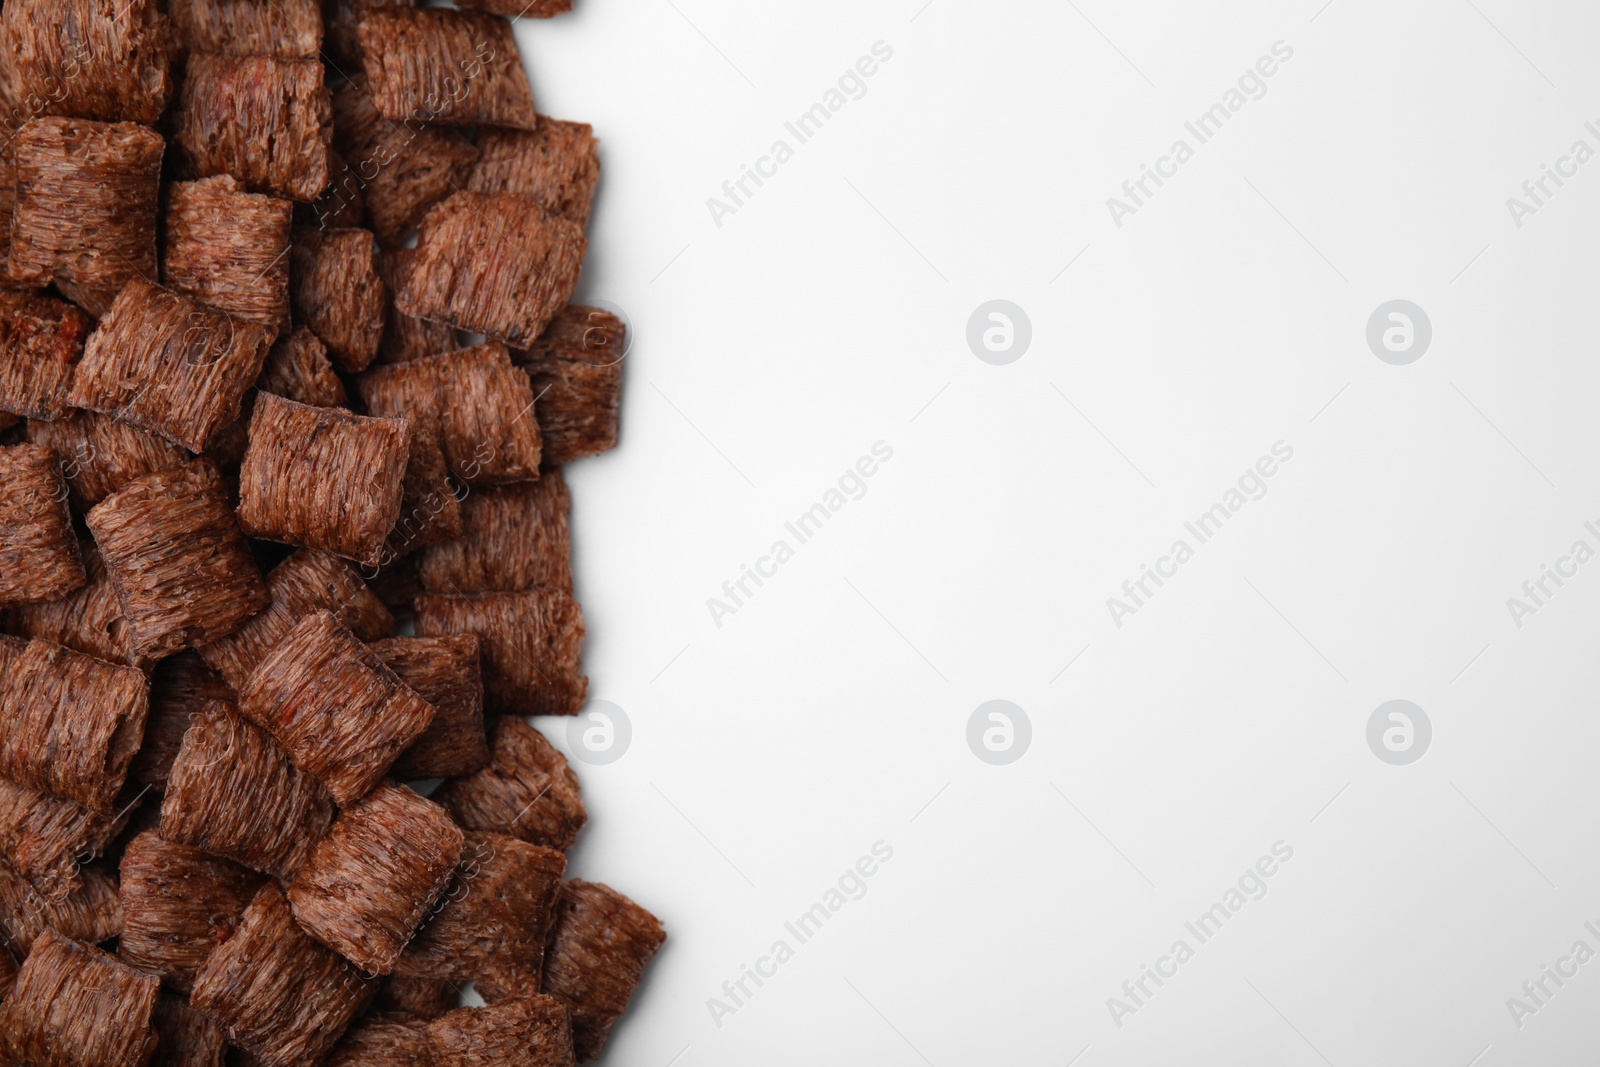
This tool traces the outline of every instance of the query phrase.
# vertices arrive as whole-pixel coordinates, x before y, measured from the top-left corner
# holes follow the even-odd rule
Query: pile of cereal
[[[588,697],[579,651],[586,629],[573,587],[566,464],[616,445],[625,325],[609,311],[573,304],[600,163],[591,127],[538,114],[509,19],[560,15],[571,0],[463,0],[457,9],[388,0],[6,0],[0,12],[0,719],[0,1063],[85,1067],[408,1064],[561,1067],[597,1057],[666,935],[652,914],[606,885],[567,877],[567,853],[587,819],[576,774],[526,716],[577,714]]]

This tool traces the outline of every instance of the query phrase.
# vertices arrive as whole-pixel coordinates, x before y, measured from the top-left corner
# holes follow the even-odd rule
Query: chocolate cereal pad
[[[424,732],[434,716],[434,707],[398,679],[391,670],[328,611],[317,611],[303,618],[260,663],[239,691],[239,706],[246,716],[272,735],[299,768],[319,779],[342,807],[361,799],[377,786],[397,756]]]
[[[357,29],[370,91],[379,112],[395,122],[419,122],[435,125],[492,125],[534,129],[537,123],[530,85],[508,20],[494,15],[439,8],[382,7],[365,9]]]
[[[125,1064],[141,1067],[153,1056],[157,1040],[151,1023],[160,984],[153,976],[142,974],[97,948],[64,937],[47,929],[35,944],[18,975],[15,986],[0,1007],[0,1061],[39,1067],[114,1067]]]
[[[209,643],[231,633],[269,603],[270,595],[239,530],[219,473],[209,461],[201,458],[186,465],[133,479],[90,511],[85,519],[100,549],[129,626],[134,654],[163,659],[187,646]]]

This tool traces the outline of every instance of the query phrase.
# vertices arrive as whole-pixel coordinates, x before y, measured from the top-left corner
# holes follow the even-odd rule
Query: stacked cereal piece
[[[401,0],[5,0],[0,14],[0,456],[0,1063],[107,1067],[419,1063],[564,1067],[597,1056],[665,935],[655,917],[604,885],[568,877],[567,853],[588,818],[575,773],[526,715],[578,713],[588,695],[571,561],[571,495],[560,466],[616,445],[626,326],[608,311],[574,302],[601,160],[591,127],[538,114],[510,19],[559,15],[571,0],[464,0],[456,8],[418,7]]]

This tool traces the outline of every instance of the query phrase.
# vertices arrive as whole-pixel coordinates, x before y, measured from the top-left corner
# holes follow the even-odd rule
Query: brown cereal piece
[[[295,224],[302,226],[313,226],[320,229],[361,227],[364,223],[366,211],[363,189],[364,183],[359,173],[335,150],[330,149],[330,171],[333,180],[316,200],[308,204],[297,204],[295,208]]]
[[[500,834],[469,833],[460,865],[438,909],[395,964],[398,972],[476,982],[479,992],[491,1001],[508,996],[538,993],[552,911],[566,866],[566,857],[559,851]]]
[[[79,544],[88,580],[86,585],[59,600],[18,606],[9,613],[9,624],[19,636],[43,639],[112,663],[130,663],[134,658],[121,606],[98,551],[92,541],[85,540]]]
[[[52,117],[29,121],[15,137],[16,197],[12,219],[11,278],[22,286],[42,286],[53,282],[92,314],[103,315],[125,283],[156,275],[156,220],[164,143],[160,135],[142,125]]]
[[[54,450],[31,443],[0,447],[0,605],[48,601],[62,597],[86,584],[87,577],[72,527],[65,482]]]
[[[450,881],[462,850],[463,834],[444,809],[404,786],[384,784],[345,809],[296,876],[287,893],[295,919],[303,929],[369,973],[387,974]]]
[[[191,459],[190,453],[161,436],[111,416],[89,411],[74,411],[63,418],[48,422],[30,421],[27,429],[28,441],[55,449],[68,484],[71,506],[85,512],[130,481],[146,474],[181,466]]]
[[[99,868],[86,868],[80,873],[81,885],[68,896],[54,900],[47,898],[7,865],[0,863],[0,925],[8,945],[23,957],[30,952],[35,941],[49,928],[64,936],[90,944],[103,942],[119,935],[123,930],[124,914],[117,883]]]
[[[433,1061],[425,1030],[426,1020],[400,1015],[384,1015],[374,1014],[361,1019],[350,1029],[325,1062],[325,1067],[433,1067]]]
[[[604,309],[570,304],[559,313],[528,351],[514,356],[530,376],[538,401],[535,408],[544,444],[543,462],[554,466],[611,449],[617,445],[622,394],[623,361],[627,348],[626,327],[621,319]]]
[[[120,866],[123,928],[117,954],[131,966],[157,976],[177,991],[188,992],[208,955],[234,933],[246,907],[265,880],[263,875],[224,858],[198,849],[168,841],[148,830],[134,838],[123,855]]]
[[[19,125],[13,117],[13,105],[8,101],[5,80],[6,64],[0,63],[0,106],[6,113],[0,124],[0,288],[13,288],[15,284],[10,277],[10,253],[12,221],[16,198],[16,159],[14,134]],[[4,44],[3,22],[0,22],[0,45]],[[3,973],[3,962],[0,962],[0,973]]]
[[[537,994],[504,1000],[490,1006],[459,1008],[431,1022],[426,1030],[435,1067],[574,1067],[574,1034],[567,1007],[553,997]]]
[[[570,593],[574,584],[571,571],[570,492],[558,468],[546,468],[538,482],[483,489],[470,494],[461,502],[462,538],[426,549],[422,559],[421,579],[427,591],[444,593],[519,592],[543,585]]]
[[[192,1006],[186,997],[163,990],[157,1003],[154,1016],[154,1026],[159,1039],[155,1055],[148,1067],[223,1067],[226,1042],[222,1028],[207,1015]]]
[[[412,435],[410,451],[404,482],[401,515],[390,532],[385,552],[386,563],[433,545],[452,540],[462,534],[460,502],[436,433],[426,420],[411,423]]]
[[[335,92],[333,99],[334,145],[364,179],[363,195],[374,233],[385,247],[395,246],[419,225],[428,208],[465,183],[480,153],[473,143],[454,130],[430,128],[417,121],[395,122],[380,114],[374,104],[364,75],[358,75]]]
[[[92,319],[74,305],[39,294],[0,290],[0,409],[35,420],[56,420],[69,413],[66,401],[75,367],[82,354],[84,341],[92,327]]]
[[[137,796],[115,819],[98,815],[68,800],[49,796],[0,779],[0,857],[48,899],[60,901],[82,887],[79,856],[98,854],[113,840],[137,801]]]
[[[134,784],[163,790],[189,727],[211,701],[233,702],[233,692],[204,662],[195,651],[184,651],[157,664],[152,675],[149,712],[141,747],[130,768],[129,777]]]
[[[537,479],[541,452],[532,390],[526,375],[512,366],[506,349],[495,342],[443,354],[376,367],[357,381],[357,389],[368,410],[375,415],[406,418],[434,429],[452,473],[466,485],[489,485]]]
[[[318,57],[322,38],[322,16],[317,0],[169,0],[167,7],[175,50],[310,59]]]
[[[380,988],[373,1005],[374,1011],[396,1013],[420,1020],[429,1020],[439,1017],[455,1007],[459,999],[459,992],[456,986],[447,979],[421,978],[394,973],[388,976]]]
[[[362,12],[358,32],[363,61],[375,105],[384,116],[395,121],[417,121],[447,126],[493,125],[535,129],[537,119],[530,86],[509,20],[496,16],[438,8],[373,7]]]
[[[387,310],[384,334],[380,348],[379,361],[386,363],[401,362],[456,350],[461,344],[460,335],[452,326],[402,314],[393,309],[392,298]],[[380,250],[377,261],[379,272],[391,297],[400,290],[409,274],[417,251],[413,247]]]
[[[589,124],[559,120],[541,114],[533,131],[487,128],[477,135],[481,157],[467,182],[467,188],[478,193],[515,193],[529,196],[548,212],[572,221],[581,229],[587,225],[600,172],[598,143]]]
[[[373,643],[370,649],[405,683],[436,708],[436,713],[427,730],[397,759],[390,772],[400,779],[448,778],[475,773],[487,764],[489,755],[483,716],[483,694],[477,637],[466,634],[437,637],[397,637]]]
[[[406,314],[437,320],[521,347],[534,341],[557,312],[569,302],[578,282],[587,244],[581,226],[548,212],[531,198],[511,193],[486,194],[462,190],[433,208],[423,221],[412,273],[396,298],[396,309]]]
[[[270,571],[266,578],[273,602],[238,630],[219,641],[197,650],[235,691],[243,688],[253,670],[301,619],[315,611],[329,610],[362,641],[372,641],[391,635],[395,629],[394,618],[347,562],[320,550],[302,548]]]
[[[210,955],[195,981],[191,1002],[222,1024],[231,1042],[247,1049],[266,1067],[286,1067],[320,1062],[370,1000],[375,983],[365,980],[356,967],[303,932],[296,924],[282,892],[270,882],[260,889],[245,911],[239,929]]]
[[[308,327],[300,326],[290,334],[280,337],[269,352],[257,384],[258,389],[310,406],[327,407],[344,407],[348,399],[343,383],[335,372],[326,347]]]
[[[469,830],[507,834],[534,845],[564,850],[571,846],[587,819],[577,777],[562,754],[538,731],[516,715],[497,719],[491,730],[490,765],[473,775],[444,782],[432,797],[447,809],[461,826]]]
[[[139,747],[148,710],[149,685],[143,673],[135,668],[114,665],[46,641],[33,639],[0,680],[0,701],[7,713],[0,725],[0,775],[22,786],[73,801],[104,816],[112,814],[132,760]]]
[[[0,1061],[33,1067],[145,1067],[158,1042],[151,1023],[160,984],[155,977],[139,973],[98,948],[76,942],[47,929],[38,939],[20,971],[11,994],[0,1005]]]
[[[269,603],[270,595],[236,523],[219,472],[203,457],[181,467],[142,476],[129,482],[90,511],[85,519],[100,549],[128,622],[135,655],[159,660],[189,645],[207,644],[232,632]]]
[[[18,100],[38,101],[39,113],[79,118],[154,124],[161,116],[171,96],[166,20],[154,0],[8,0],[4,8],[4,45],[14,60]]]
[[[335,364],[343,371],[358,372],[366,368],[377,355],[388,298],[376,268],[372,233],[361,228],[321,229],[303,227],[295,229],[290,259],[291,294],[296,320],[308,326],[326,345]]]
[[[297,765],[323,783],[341,807],[357,801],[375,788],[397,756],[424,732],[434,716],[434,708],[405,684],[328,611],[317,611],[305,617],[268,653],[238,693],[242,713],[272,734]]]
[[[162,280],[168,287],[240,319],[281,327],[289,322],[289,248],[293,205],[288,201],[248,191],[231,175],[221,174],[199,180],[171,185],[165,217],[165,245],[162,260]],[[278,0],[267,0],[257,6],[275,5]]]
[[[136,277],[125,286],[86,343],[68,401],[74,406],[109,414],[161,435],[193,452],[204,452],[221,430],[240,417],[242,400],[259,375],[276,332],[274,327],[242,319]]]
[[[160,824],[161,837],[224,856],[283,881],[290,880],[334,821],[333,801],[314,778],[296,768],[268,734],[220,702],[210,704],[189,729],[168,777]]]
[[[667,935],[655,916],[604,884],[573,879],[564,883],[556,905],[543,979],[543,990],[571,1008],[574,1044],[579,1061],[599,1057],[612,1027],[627,1006],[647,964],[663,945]]]
[[[588,681],[581,671],[580,646],[586,632],[581,609],[569,594],[557,589],[541,588],[518,593],[493,593],[472,595],[424,594],[416,600],[416,629],[419,637],[451,633],[474,633],[482,643],[486,707],[492,711],[539,715],[575,715],[587,699]]]
[[[311,407],[265,393],[259,395],[250,425],[249,444],[241,469],[238,523],[247,534],[304,547],[324,549],[360,562],[378,564],[387,538],[400,514],[411,431],[403,419],[365,417],[342,409]]]
[[[262,55],[241,56],[196,52],[188,60],[185,80],[174,120],[174,138],[182,171],[194,178],[230,173],[252,190],[271,193],[308,203],[318,199],[331,181],[331,98],[324,81],[324,67],[318,59],[291,59]]]

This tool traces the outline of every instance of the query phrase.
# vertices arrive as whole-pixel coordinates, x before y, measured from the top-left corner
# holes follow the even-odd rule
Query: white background
[[[573,15],[517,27],[541,111],[596,125],[605,167],[581,297],[615,301],[632,317],[622,448],[569,470],[592,694],[627,709],[633,745],[614,765],[579,767],[591,814],[572,872],[617,886],[662,917],[670,934],[607,1058],[641,1067],[840,1063],[1496,1065],[1588,1063],[1600,1028],[1600,959],[1589,963],[1519,1028],[1505,1003],[1600,921],[1595,829],[1600,562],[1591,563],[1518,628],[1505,602],[1600,520],[1594,320],[1600,161],[1591,162],[1518,228],[1505,202],[1600,120],[1600,9],[1556,0],[1202,2],[580,0]],[[1280,440],[1294,458],[1134,616],[1115,626],[1105,603]],[[894,459],[720,629],[705,605],[880,439]],[[793,959],[718,1027],[706,1005],[880,839],[895,855]],[[1138,1013],[1114,1023],[1106,1001],[1151,963],[1280,839],[1294,856]],[[705,203],[758,158],[878,40],[894,58],[720,228]],[[1396,297],[1417,302],[1433,321],[1432,347],[1410,367],[1380,363],[1364,340],[1372,310]],[[1435,737],[1419,763],[1390,767],[1367,748],[1367,717],[1393,697],[1425,708]],[[1020,762],[990,767],[966,747],[968,715],[996,697],[1026,709],[1034,738]],[[964,340],[968,315],[994,297],[1026,309],[1034,340],[1011,366],[981,363]],[[1183,130],[1279,40],[1294,57],[1204,146]],[[1183,136],[1196,156],[1119,229],[1105,201]],[[565,748],[564,723],[539,722]]]

